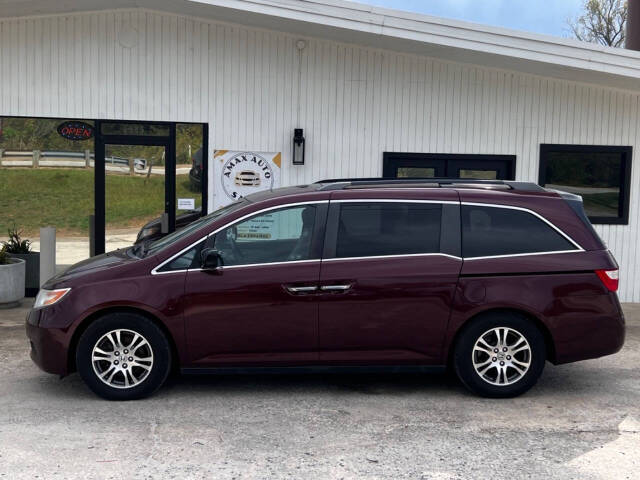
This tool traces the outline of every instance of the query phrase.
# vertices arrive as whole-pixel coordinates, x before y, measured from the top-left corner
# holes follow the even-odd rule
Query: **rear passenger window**
[[[506,208],[468,205],[462,205],[461,209],[462,219],[462,249],[464,258],[505,255],[574,250],[577,248],[562,235],[548,224],[530,213],[524,211]]]
[[[440,252],[440,231],[442,206],[438,204],[422,203],[411,203],[382,202],[378,203],[341,203],[336,249],[337,258],[430,253]]]

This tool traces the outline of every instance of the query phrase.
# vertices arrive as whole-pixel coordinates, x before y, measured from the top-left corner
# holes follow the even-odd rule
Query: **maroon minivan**
[[[502,181],[424,180],[375,180],[326,181],[251,195],[153,243],[110,252],[76,264],[44,285],[25,323],[33,361],[47,372],[66,375],[77,369],[92,391],[108,399],[136,399],[157,391],[174,367],[188,373],[210,372],[340,370],[431,370],[452,367],[466,387],[479,394],[492,397],[516,396],[533,387],[548,360],[556,365],[616,353],[624,343],[625,323],[617,295],[618,265],[589,223],[578,196],[544,189],[534,184]]]

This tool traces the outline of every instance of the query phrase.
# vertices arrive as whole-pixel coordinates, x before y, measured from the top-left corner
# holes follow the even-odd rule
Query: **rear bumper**
[[[608,304],[608,308],[604,308],[597,313],[591,312],[582,314],[578,311],[572,319],[563,319],[562,333],[554,335],[555,339],[555,358],[553,363],[560,364],[601,357],[618,352],[624,344],[626,331],[624,316],[618,300],[616,294],[612,293],[608,295],[608,302],[599,302]]]
[[[67,340],[67,334],[66,330],[55,328],[45,328],[38,326],[39,314],[40,312],[36,310],[31,310],[27,318],[26,325],[26,333],[29,340],[31,348],[30,355],[32,360],[39,368],[48,373],[60,375],[68,375]]]

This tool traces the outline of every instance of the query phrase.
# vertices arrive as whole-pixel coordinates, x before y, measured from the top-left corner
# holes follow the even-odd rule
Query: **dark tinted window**
[[[498,177],[498,171],[489,169],[475,169],[470,168],[466,169],[458,169],[458,178],[465,179],[477,179],[496,180]]]
[[[541,161],[540,184],[545,187],[564,191],[582,196],[585,211],[593,223],[626,223],[626,211],[628,207],[628,201],[625,197],[628,179],[627,171],[630,167],[630,147],[590,146],[552,145],[541,145]]]
[[[195,268],[200,268],[200,253],[205,241],[205,239],[176,258],[159,269],[160,272],[183,270]]]
[[[149,136],[170,136],[170,130],[169,125],[136,123],[121,123],[113,122],[115,123],[103,122],[101,128],[101,133],[105,135],[126,135]]]
[[[537,217],[527,212],[519,210],[504,208],[467,205],[463,205],[461,209],[462,215],[462,245],[464,257],[477,257],[542,252],[572,250],[577,248],[553,228]]]
[[[341,208],[336,249],[336,256],[341,258],[371,256],[430,253],[440,252],[440,234],[442,205],[438,204],[381,202],[382,203],[342,203]]]
[[[397,172],[397,178],[430,178],[436,176],[435,168],[431,167],[398,167]]]

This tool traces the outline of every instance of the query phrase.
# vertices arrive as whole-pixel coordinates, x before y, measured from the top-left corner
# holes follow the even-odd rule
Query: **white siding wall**
[[[383,151],[504,154],[517,154],[517,180],[537,181],[539,143],[630,145],[637,149],[640,137],[638,93],[473,66],[310,38],[301,55],[296,48],[298,36],[139,10],[128,10],[49,17],[0,20],[0,115],[133,119],[209,122],[211,148],[283,151],[283,184],[298,184],[328,177],[381,175]],[[622,266],[621,299],[640,302],[640,254],[636,254],[638,240],[640,171],[634,158],[629,226],[596,226]],[[307,141],[307,164],[302,167],[290,166],[292,128],[303,127]]]

